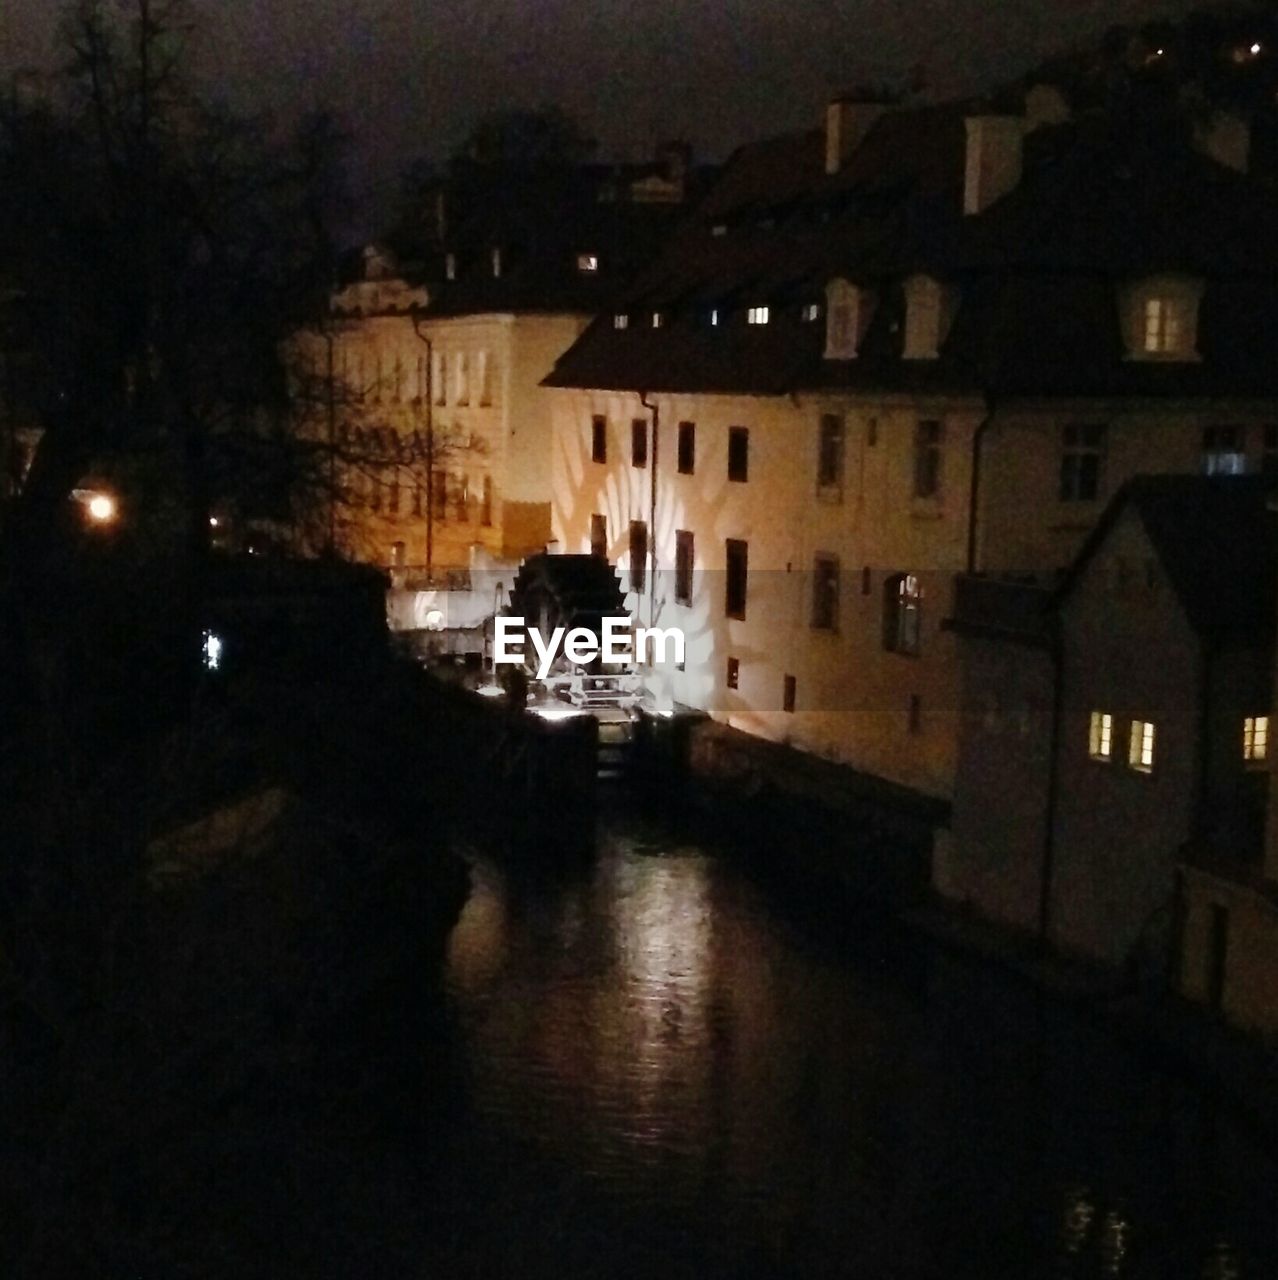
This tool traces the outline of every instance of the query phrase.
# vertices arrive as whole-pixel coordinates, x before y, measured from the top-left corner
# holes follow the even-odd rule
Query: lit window
[[[1268,716],[1258,716],[1244,718],[1243,741],[1243,757],[1245,761],[1252,763],[1264,762],[1267,758]]]
[[[711,308],[708,314],[708,321],[711,327],[717,327],[720,322],[720,311],[716,308]]]
[[[577,254],[577,268],[579,272],[586,273],[594,273],[598,271],[599,267],[599,259],[596,254]]]
[[[448,253],[445,257],[445,271],[446,279],[450,281],[455,280],[456,276],[456,258],[454,254]]]
[[[663,327],[664,317],[662,312],[658,311],[654,311],[651,316],[651,327],[655,329]]]
[[[920,653],[922,592],[917,576],[910,574],[897,574],[886,578],[884,590],[883,646],[888,651],[915,657]]]
[[[769,307],[765,306],[756,306],[748,308],[747,319],[749,324],[754,325],[765,325],[769,323]]]
[[[1246,472],[1245,439],[1243,429],[1238,426],[1205,427],[1203,434],[1202,463],[1203,473],[1207,475],[1240,475]]]
[[[629,315],[625,313],[616,313],[613,317],[613,326],[615,330],[623,330],[628,328],[629,322]]]
[[[715,237],[721,237],[727,235],[727,228],[726,224],[718,223],[720,224],[714,224],[711,228],[711,235]]]
[[[803,306],[800,313],[802,321],[807,322],[813,322],[820,318],[820,307],[818,303],[808,303]]]
[[[1152,722],[1133,720],[1131,724],[1129,743],[1128,764],[1134,770],[1146,773],[1152,772],[1155,759],[1155,743],[1156,729]]]
[[[1144,306],[1144,350],[1151,354],[1167,354],[1179,351],[1182,343],[1182,315],[1175,299],[1163,296],[1146,298]]]
[[[1090,718],[1089,739],[1089,756],[1094,760],[1108,762],[1113,759],[1113,718],[1111,714],[1099,711],[1093,711]]]

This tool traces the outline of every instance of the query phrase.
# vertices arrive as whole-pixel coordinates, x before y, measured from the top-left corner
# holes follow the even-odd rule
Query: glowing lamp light
[[[92,495],[87,504],[87,512],[91,519],[100,524],[110,523],[116,518],[118,511],[116,500],[108,494],[100,493]]]
[[[495,684],[486,684],[477,687],[475,691],[478,695],[488,698],[500,697],[504,695],[501,687]]]
[[[432,609],[427,612],[424,620],[425,628],[430,631],[442,631],[444,628],[444,617],[442,611],[438,609]]]
[[[205,630],[203,638],[203,655],[205,670],[214,671],[220,669],[224,646],[221,637],[211,631]]]
[[[1253,42],[1250,46],[1250,52],[1253,56],[1261,54],[1262,46],[1259,42]]]
[[[552,704],[540,704],[529,708],[533,713],[548,721],[557,722],[578,718],[588,713],[583,712],[568,706]]]
[[[211,528],[218,528],[220,523],[219,518],[215,516],[209,516],[209,524]]]

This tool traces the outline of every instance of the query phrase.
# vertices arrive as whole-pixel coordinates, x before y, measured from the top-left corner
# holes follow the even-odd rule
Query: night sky
[[[430,0],[192,0],[205,24],[199,38],[205,71],[239,101],[291,110],[323,101],[342,111],[358,143],[357,183],[367,204],[387,193],[407,156],[445,156],[477,116],[497,106],[557,101],[572,111],[601,142],[600,155],[639,158],[661,137],[686,137],[702,157],[719,158],[741,141],[814,123],[830,93],[862,81],[898,78],[915,63],[924,66],[933,97],[975,88],[1029,66],[1037,57],[1120,22],[1178,15],[1190,6],[1173,0],[871,0],[843,4],[814,0]],[[0,0],[0,68],[49,64],[58,0]]]

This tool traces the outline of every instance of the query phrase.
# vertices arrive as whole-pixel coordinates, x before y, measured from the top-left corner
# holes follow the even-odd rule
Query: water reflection
[[[570,873],[477,860],[472,895],[450,942],[449,985],[463,1046],[473,1119],[454,1175],[482,1189],[518,1241],[523,1274],[579,1274],[565,1258],[580,1249],[580,1274],[636,1275],[715,1275],[1025,1277],[1262,1275],[1244,1257],[1274,1258],[1264,1186],[1275,1184],[1275,1164],[1183,1090],[1021,987],[938,955],[919,965],[920,944],[860,921],[832,934],[791,919],[727,861],[621,821],[602,831],[598,857]],[[549,1215],[557,1225],[553,1250],[539,1226]],[[1248,1250],[1217,1243],[1225,1230]],[[610,1268],[594,1271],[600,1249],[609,1254]]]

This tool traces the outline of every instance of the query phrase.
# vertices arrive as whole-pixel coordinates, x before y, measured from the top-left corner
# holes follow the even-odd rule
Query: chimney
[[[1194,144],[1200,152],[1221,165],[1240,173],[1248,173],[1251,136],[1250,124],[1245,119],[1223,112],[1215,112],[1208,123],[1198,126],[1195,131]]]
[[[966,122],[966,149],[963,211],[968,215],[981,213],[1016,187],[1022,175],[1024,120],[1019,116],[986,115],[967,117]]]
[[[826,107],[825,146],[825,171],[827,175],[837,174],[887,108],[887,103],[855,97],[843,97],[832,100]]]

